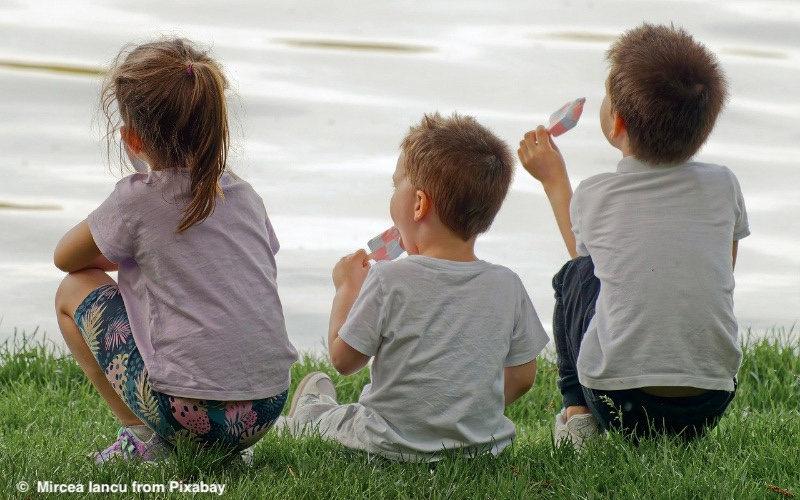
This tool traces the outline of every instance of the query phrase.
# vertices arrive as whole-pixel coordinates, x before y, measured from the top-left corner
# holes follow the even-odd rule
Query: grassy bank
[[[254,467],[248,468],[238,462],[228,463],[220,454],[206,453],[199,456],[181,447],[168,463],[153,467],[123,461],[97,468],[84,456],[88,451],[103,448],[114,439],[118,425],[71,358],[60,356],[54,349],[18,338],[0,347],[0,498],[85,498],[91,486],[127,488],[118,498],[186,498],[178,483],[195,489],[214,484],[225,484],[225,498],[448,498],[777,498],[800,496],[800,348],[797,336],[785,331],[746,341],[738,395],[716,431],[688,446],[665,438],[646,441],[636,447],[612,435],[578,455],[570,449],[553,447],[551,433],[557,393],[553,361],[541,360],[534,390],[506,411],[517,424],[518,440],[498,458],[446,459],[435,466],[368,461],[365,456],[316,439],[301,441],[270,434],[256,446]],[[355,401],[369,374],[364,371],[353,377],[335,379],[341,402]],[[318,369],[334,372],[323,360],[305,358],[293,368],[295,384],[306,372]],[[47,480],[56,485],[83,485],[84,494],[39,493]],[[137,483],[140,491],[164,489],[164,494],[134,493]],[[17,491],[24,481],[30,489],[24,493]],[[215,496],[210,493],[197,493],[205,499]]]

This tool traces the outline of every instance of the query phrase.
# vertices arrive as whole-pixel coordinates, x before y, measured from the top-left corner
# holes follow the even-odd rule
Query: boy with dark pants
[[[692,438],[715,426],[735,395],[737,373],[741,360],[737,323],[733,313],[734,267],[739,239],[749,235],[746,211],[737,179],[728,168],[692,160],[711,132],[727,95],[725,78],[714,55],[680,28],[645,24],[622,35],[607,53],[610,69],[600,113],[601,127],[609,143],[623,153],[616,172],[598,174],[583,181],[573,194],[562,155],[542,125],[526,134],[517,153],[526,170],[543,185],[571,259],[553,278],[556,301],[553,326],[558,358],[559,382],[564,408],[556,417],[555,443],[565,440],[580,449],[587,438],[602,430],[617,429],[634,440],[659,432]]]

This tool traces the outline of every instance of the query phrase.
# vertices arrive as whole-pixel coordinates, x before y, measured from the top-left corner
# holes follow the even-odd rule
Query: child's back
[[[572,193],[563,159],[543,127],[527,134],[518,152],[525,168],[543,184],[572,259],[552,279],[556,295],[554,327],[564,410],[556,417],[556,440],[567,439],[579,446],[599,420],[603,427],[619,426],[626,434],[645,435],[657,430],[691,437],[716,424],[733,397],[741,354],[737,339],[738,328],[733,312],[733,269],[739,240],[749,234],[743,198],[735,177],[728,168],[691,161],[710,133],[726,97],[726,81],[713,54],[681,29],[645,24],[622,35],[606,53],[611,65],[600,113],[600,126],[609,143],[623,153],[615,172],[589,177]]]
[[[651,386],[684,386],[733,391],[733,377],[739,366],[741,355],[737,340],[738,329],[731,305],[734,285],[731,257],[731,243],[745,235],[745,210],[736,179],[726,167],[695,162],[666,167],[649,165],[630,156],[620,162],[617,173],[593,176],[580,184],[574,196],[571,211],[578,255],[591,255],[595,274],[601,284],[593,320],[589,325],[582,344],[578,367],[582,380],[592,388],[614,390]]]
[[[277,290],[275,256],[279,246],[263,203],[250,185],[231,174],[227,168],[228,130],[225,78],[218,63],[184,39],[154,41],[122,51],[106,80],[101,103],[107,119],[109,151],[119,132],[121,147],[140,172],[123,178],[104,202],[62,238],[55,251],[56,266],[69,273],[55,296],[59,324],[66,342],[81,367],[124,426],[115,442],[94,457],[99,464],[115,457],[155,460],[183,435],[199,443],[238,451],[253,445],[272,427],[287,399],[291,367],[297,355],[288,338]],[[105,271],[118,271],[118,284]]]
[[[88,217],[88,224],[96,243],[105,257],[120,264],[119,280],[131,328],[149,374],[151,386],[158,391],[192,398],[222,400],[246,400],[274,396],[289,387],[289,367],[297,358],[288,340],[280,301],[275,284],[276,270],[275,257],[279,244],[261,199],[248,183],[226,172],[218,181],[224,199],[200,225],[176,235],[188,196],[189,174],[187,169],[167,169],[132,175],[120,181],[111,196]]]
[[[520,365],[530,361],[530,351],[539,351],[547,340],[544,334],[534,341],[529,335],[530,331],[541,332],[540,323],[518,276],[506,268],[483,261],[457,262],[411,254],[403,260],[376,264],[365,281],[360,295],[350,313],[351,319],[339,331],[340,338],[359,352],[374,357],[371,372],[371,384],[364,389],[359,402],[366,433],[357,436],[360,448],[399,459],[420,454],[434,454],[442,450],[467,447],[470,454],[490,450],[497,453],[509,444],[514,435],[514,424],[504,416],[503,367]]]

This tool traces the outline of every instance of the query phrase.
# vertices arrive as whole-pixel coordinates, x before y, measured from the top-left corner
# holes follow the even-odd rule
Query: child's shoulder
[[[162,182],[163,174],[159,172],[150,171],[142,173],[138,172],[127,175],[123,177],[116,183],[114,191],[117,197],[128,198],[138,196],[148,191],[154,186]]]
[[[728,167],[724,165],[712,163],[696,161],[691,161],[686,164],[687,167],[695,170],[700,175],[716,176],[723,178],[734,178],[736,177],[733,171]]]
[[[467,262],[460,262],[415,255],[393,261],[381,261],[373,265],[373,270],[383,281],[390,282],[397,280],[406,281],[411,277],[435,274],[441,283],[461,282],[465,280],[473,280],[479,276],[482,283],[490,282],[514,286],[523,287],[521,279],[516,272],[505,266],[482,260]]]
[[[462,272],[467,273],[493,271],[494,272],[516,274],[511,270],[504,266],[496,264],[483,260],[477,260],[466,262],[442,259],[420,255],[409,255],[404,258],[391,261],[380,261],[372,266],[385,271],[404,270],[415,268],[418,269],[434,269],[443,271]]]
[[[695,161],[691,161],[686,163],[687,176],[698,185],[702,185],[713,192],[717,191],[721,194],[726,194],[737,193],[737,196],[741,194],[738,180],[734,172],[727,166],[718,164]]]
[[[583,190],[596,185],[601,185],[607,182],[619,183],[636,182],[644,177],[654,177],[647,180],[648,184],[655,179],[666,183],[677,178],[690,176],[711,181],[736,178],[731,169],[723,165],[692,160],[672,165],[654,165],[643,162],[633,157],[625,157],[619,162],[615,171],[604,172],[592,175],[579,182],[579,187]],[[627,174],[645,174],[631,176]]]

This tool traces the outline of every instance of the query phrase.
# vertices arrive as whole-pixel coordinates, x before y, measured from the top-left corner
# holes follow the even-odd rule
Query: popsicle
[[[566,104],[550,115],[549,122],[549,126],[547,130],[554,137],[560,135],[574,127],[577,123],[582,113],[585,100],[585,98],[579,98]]]
[[[368,241],[368,246],[371,252],[367,257],[368,261],[370,259],[377,261],[386,260],[393,260],[400,256],[404,251],[400,243],[400,235],[399,230],[395,227],[391,227]]]

